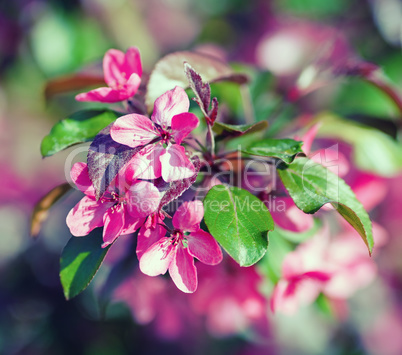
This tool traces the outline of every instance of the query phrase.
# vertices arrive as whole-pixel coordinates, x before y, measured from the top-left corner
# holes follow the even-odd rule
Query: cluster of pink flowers
[[[152,277],[169,271],[170,275],[177,287],[184,292],[193,293],[197,287],[197,274],[194,262],[194,257],[206,264],[213,265],[220,263],[222,259],[222,253],[220,247],[211,235],[199,228],[204,214],[202,202],[198,201],[184,202],[176,212],[172,220],[173,230],[164,224],[165,214],[160,209],[159,205],[163,195],[153,183],[154,179],[161,178],[167,183],[192,177],[195,173],[195,168],[182,144],[184,139],[198,126],[200,120],[193,114],[188,112],[189,106],[188,96],[182,88],[176,87],[162,95],[156,100],[151,118],[138,114],[128,114],[117,119],[110,129],[111,138],[116,142],[138,150],[114,179],[100,198],[96,199],[95,189],[90,177],[87,164],[78,162],[72,167],[71,177],[77,188],[86,195],[70,212],[67,217],[67,225],[74,236],[86,236],[95,228],[103,226],[103,247],[110,245],[121,235],[130,234],[139,229],[137,253],[141,272]],[[141,80],[142,68],[138,48],[129,48],[125,54],[117,50],[109,50],[104,57],[103,65],[105,81],[109,86],[78,95],[76,100],[85,101],[116,102],[125,100],[135,95]]]

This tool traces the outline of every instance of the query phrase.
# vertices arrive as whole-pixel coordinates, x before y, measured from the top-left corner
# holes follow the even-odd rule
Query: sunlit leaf
[[[306,158],[298,158],[290,165],[282,169],[278,169],[278,173],[284,185],[298,208],[307,213],[311,214],[317,212],[323,205],[328,203],[332,205],[341,215],[359,234],[367,246],[370,254],[371,254],[374,244],[372,232],[372,225],[369,217],[363,206],[357,199],[350,187],[340,178],[322,166]]]
[[[105,248],[100,247],[103,242],[102,237],[102,233],[100,229],[96,229],[87,236],[83,237],[73,237],[72,236],[63,250],[60,261],[60,279],[62,284],[65,297],[68,300],[76,296],[84,290],[92,280],[101,265],[104,258],[110,246]]]
[[[216,58],[205,54],[184,51],[182,52],[176,52],[169,54],[161,59],[156,65],[152,72],[149,80],[145,99],[148,111],[152,111],[154,102],[158,97],[167,91],[173,89],[176,85],[185,88],[189,87],[189,83],[184,70],[184,63],[187,62],[202,78],[206,82],[212,82],[222,80],[228,80],[243,83],[247,81],[246,77],[233,71],[230,66]]]
[[[204,200],[204,207],[205,211],[204,218],[206,224],[210,232],[232,258],[238,262],[241,266],[249,266],[254,264],[260,260],[266,252],[268,245],[268,232],[274,229],[274,222],[266,206],[256,197],[247,191],[236,187],[231,187],[224,185],[216,185],[209,191]]]
[[[303,152],[301,148],[303,143],[300,141],[296,141],[292,139],[281,139],[268,138],[261,140],[254,143],[241,151],[248,154],[260,156],[277,158],[289,164],[295,159],[296,155]]]
[[[118,118],[121,114],[114,111],[103,109],[105,110],[90,110],[80,111],[67,118],[60,121],[53,126],[49,134],[42,139],[41,148],[41,153],[43,157],[50,156],[73,145],[93,140],[100,131]]]

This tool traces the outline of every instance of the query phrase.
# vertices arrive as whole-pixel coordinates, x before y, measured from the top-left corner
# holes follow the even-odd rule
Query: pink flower
[[[133,96],[137,91],[141,81],[142,68],[139,51],[136,47],[130,47],[125,54],[119,50],[113,49],[108,50],[104,56],[103,63],[104,79],[108,86],[92,90],[86,93],[82,93],[76,96],[76,100],[81,101],[93,101],[98,102],[113,103],[125,100]]]
[[[75,163],[72,168],[71,173],[71,178],[76,185],[85,195],[69,213],[66,221],[71,233],[75,236],[84,236],[89,234],[94,228],[104,226],[103,233],[103,242],[102,247],[109,246],[120,235],[132,233],[143,223],[145,217],[155,211],[159,203],[160,197],[159,191],[152,183],[144,181],[135,181],[129,186],[119,187],[115,180],[103,197],[97,202],[94,188],[89,178],[87,165],[84,163]]]
[[[202,201],[184,202],[179,208],[174,215],[172,222],[174,228],[169,237],[163,237],[153,243],[143,254],[140,250],[139,257],[139,262],[140,270],[145,274],[151,276],[156,276],[160,274],[164,274],[168,270],[173,281],[180,290],[187,293],[193,293],[197,288],[197,271],[195,266],[193,257],[208,265],[215,265],[221,262],[222,258],[222,253],[219,246],[213,237],[208,233],[200,229],[200,223],[204,214]],[[146,244],[142,239],[147,236],[141,230],[137,241],[139,246]],[[151,238],[155,237],[155,233],[159,235],[159,231],[152,234]]]
[[[274,312],[279,311],[282,313],[289,315],[295,314],[300,306],[311,304],[318,296],[322,290],[325,283],[330,279],[331,275],[325,268],[324,256],[328,241],[327,235],[318,235],[307,242],[302,244],[294,251],[288,254],[285,258],[282,265],[282,277],[275,287],[271,299],[271,310]]]
[[[193,114],[188,112],[189,106],[189,99],[183,88],[176,87],[159,97],[155,102],[151,121],[148,117],[137,114],[129,114],[117,119],[110,131],[112,139],[117,142],[133,148],[143,146],[145,147],[128,163],[128,169],[135,178],[153,179],[161,177],[167,182],[192,177],[195,172],[194,167],[186,155],[184,147],[180,145],[185,137],[198,126],[200,120]]]
[[[259,287],[261,283],[262,279],[254,267],[241,267],[234,261],[230,258],[225,258],[221,267],[212,267],[202,264],[199,265],[200,284],[198,290],[189,298],[192,307],[197,314],[205,316],[207,328],[212,335],[220,337],[228,336],[243,332],[251,328],[256,331],[261,335],[266,331],[266,310],[267,308],[266,299],[259,291]]]

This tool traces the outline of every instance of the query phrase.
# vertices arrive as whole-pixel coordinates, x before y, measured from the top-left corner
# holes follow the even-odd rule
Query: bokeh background
[[[126,305],[99,301],[99,290],[108,273],[108,264],[104,265],[91,286],[81,295],[70,301],[65,301],[59,279],[59,256],[70,235],[65,224],[65,216],[80,196],[71,195],[53,208],[38,237],[34,240],[29,235],[30,217],[35,203],[52,188],[65,181],[65,164],[69,151],[44,159],[40,155],[40,142],[57,121],[82,108],[100,106],[74,102],[74,92],[55,96],[46,102],[44,92],[45,84],[51,79],[83,70],[98,72],[103,55],[109,47],[123,50],[132,45],[140,47],[144,68],[149,71],[160,57],[172,51],[202,48],[232,61],[257,66],[263,73],[259,85],[268,86],[259,99],[259,120],[269,116],[306,67],[326,55],[328,46],[335,48],[330,57],[335,61],[351,55],[379,65],[397,88],[402,86],[402,2],[398,0],[219,0],[51,0],[1,0],[0,5],[0,159],[1,175],[0,198],[0,354],[8,354],[215,354],[353,354],[402,355],[402,204],[402,176],[395,170],[384,179],[385,191],[372,214],[387,232],[387,242],[376,255],[378,274],[376,280],[349,300],[350,310],[348,317],[339,320],[315,305],[302,310],[292,317],[269,315],[267,336],[262,340],[246,332],[226,335],[212,331],[201,321],[190,331],[160,331],[153,320],[144,326],[135,321]],[[394,138],[398,137],[401,115],[394,103],[378,89],[361,80],[335,80],[282,113],[287,124],[300,115],[312,115],[323,110],[332,111],[377,128]],[[164,302],[162,309],[170,309],[179,322],[192,322],[185,308]]]

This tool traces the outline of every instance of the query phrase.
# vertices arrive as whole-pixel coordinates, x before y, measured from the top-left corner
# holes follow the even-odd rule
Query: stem
[[[245,120],[247,124],[253,124],[255,121],[255,116],[253,108],[252,100],[249,87],[246,85],[242,85],[240,86],[240,90],[242,101],[244,114],[245,116]]]
[[[212,131],[212,127],[208,122],[207,124],[208,128],[206,140],[208,150],[211,154],[213,157],[215,154],[215,141],[214,136]]]

